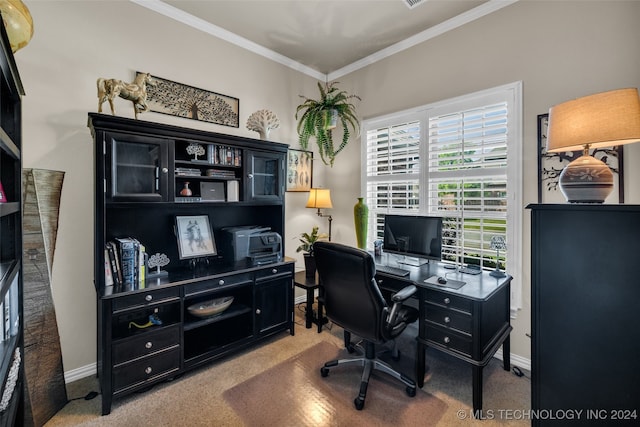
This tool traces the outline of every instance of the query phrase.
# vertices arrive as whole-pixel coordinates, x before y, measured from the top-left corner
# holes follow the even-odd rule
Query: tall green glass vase
[[[368,223],[368,206],[364,202],[364,198],[359,197],[357,202],[354,206],[354,219],[357,243],[358,248],[362,249],[366,248],[367,237]]]

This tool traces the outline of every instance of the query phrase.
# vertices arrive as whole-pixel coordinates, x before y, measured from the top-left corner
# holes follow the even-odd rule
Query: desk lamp
[[[499,278],[507,276],[506,274],[500,270],[499,265],[499,250],[506,250],[506,244],[504,238],[501,236],[493,236],[490,243],[490,247],[492,250],[496,250],[496,266],[494,271],[490,272],[491,276]]]
[[[317,208],[317,216],[324,217],[328,218],[329,224],[328,240],[331,241],[331,234],[332,216],[330,215],[322,214],[321,209],[332,208],[332,203],[329,189],[316,188],[312,188],[309,193],[309,197],[305,208]]]
[[[611,147],[640,141],[640,100],[637,88],[629,88],[594,94],[556,105],[549,110],[547,145],[547,152],[568,152],[582,149],[584,154],[565,167],[560,176],[559,182],[560,188],[569,203],[603,203],[613,188],[613,175],[609,167],[603,162],[589,155],[589,148]]]

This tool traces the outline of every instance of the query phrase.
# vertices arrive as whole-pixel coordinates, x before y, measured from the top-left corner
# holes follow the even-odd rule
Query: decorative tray
[[[203,318],[208,317],[214,316],[220,314],[226,310],[232,303],[235,298],[231,296],[227,296],[191,305],[187,309],[189,313],[197,317]]]

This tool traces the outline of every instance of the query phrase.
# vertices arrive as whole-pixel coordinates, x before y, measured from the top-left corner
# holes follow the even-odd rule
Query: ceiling
[[[247,49],[322,80],[332,80],[492,12],[512,3],[517,0],[226,0],[130,0],[137,4]],[[411,9],[407,3],[414,5]]]

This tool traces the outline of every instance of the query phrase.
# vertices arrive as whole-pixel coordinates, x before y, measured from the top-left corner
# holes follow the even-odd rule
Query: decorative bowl
[[[230,306],[233,301],[234,297],[230,296],[227,296],[195,304],[188,307],[187,309],[189,313],[197,317],[209,317],[217,315],[222,313]]]

